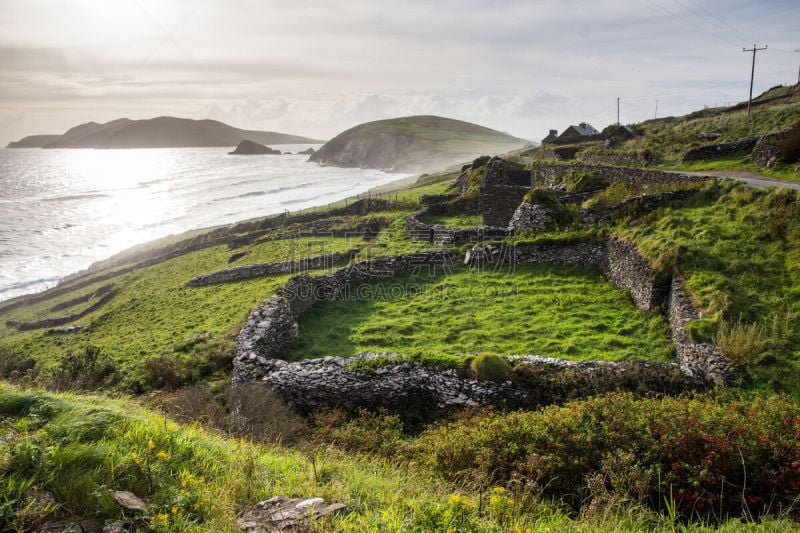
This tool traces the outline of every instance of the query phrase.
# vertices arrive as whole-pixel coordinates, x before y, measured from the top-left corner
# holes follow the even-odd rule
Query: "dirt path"
[[[714,170],[703,172],[678,172],[676,173],[699,176],[708,176],[716,178],[729,178],[739,180],[757,187],[785,187],[800,190],[800,182],[795,182],[786,180],[782,180],[768,177],[749,171],[731,170]]]

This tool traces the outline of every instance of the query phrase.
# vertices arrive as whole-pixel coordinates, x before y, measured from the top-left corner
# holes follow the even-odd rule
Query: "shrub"
[[[30,374],[34,367],[36,362],[33,358],[24,356],[12,347],[5,344],[0,344],[0,377],[9,378],[16,381],[22,379]]]
[[[434,470],[447,478],[464,481],[484,479],[501,485],[515,479],[521,483],[535,482],[545,494],[571,505],[576,512],[589,494],[587,479],[599,473],[608,478],[610,489],[625,492],[619,496],[635,497],[654,510],[660,510],[665,501],[671,501],[679,515],[711,521],[740,516],[757,517],[787,509],[797,515],[796,500],[800,485],[800,406],[783,395],[745,399],[699,396],[693,399],[637,399],[629,393],[618,393],[532,412],[484,413],[476,419],[460,420],[426,433],[420,440],[420,455]]]
[[[533,188],[523,196],[523,201],[535,205],[540,205],[551,208],[556,208],[562,205],[553,191],[545,188]]]
[[[289,408],[283,400],[267,386],[257,383],[232,385],[224,394],[224,401],[229,413],[227,421],[227,431],[231,434],[238,437],[247,437],[257,442],[284,443],[290,442],[299,436],[306,428],[305,423],[301,417]]]
[[[745,366],[755,361],[757,356],[767,349],[767,341],[765,328],[757,323],[745,323],[740,320],[736,322],[723,321],[714,335],[714,342],[736,367]]]
[[[314,427],[312,440],[317,442],[333,444],[344,450],[352,452],[365,452],[387,457],[392,457],[397,455],[402,445],[404,433],[404,424],[400,417],[383,410],[372,412],[362,409],[351,415],[337,409],[333,409],[316,413],[313,417],[313,423]]]
[[[59,366],[51,375],[49,381],[49,388],[56,391],[77,390],[93,390],[99,388],[107,381],[111,380],[116,370],[114,365],[109,357],[102,353],[100,349],[94,346],[87,346],[81,351],[68,353],[61,361]]]
[[[471,368],[478,379],[482,379],[496,381],[500,381],[508,377],[511,373],[512,369],[508,362],[502,357],[496,354],[482,353],[477,356],[471,363]]]

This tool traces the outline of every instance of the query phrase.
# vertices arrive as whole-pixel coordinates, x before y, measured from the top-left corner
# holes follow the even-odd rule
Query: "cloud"
[[[234,0],[222,3],[195,0],[116,2],[74,1],[67,10],[59,0],[3,2],[4,15],[0,24],[0,113],[28,111],[29,120],[14,127],[14,137],[37,132],[28,130],[49,118],[56,125],[85,112],[81,121],[111,119],[105,113],[202,116],[209,114],[244,127],[285,130],[312,136],[328,136],[363,121],[410,114],[437,114],[477,122],[527,137],[542,137],[549,128],[587,119],[600,125],[615,120],[616,97],[622,97],[624,122],[651,118],[656,98],[663,113],[678,114],[717,102],[745,99],[750,64],[741,47],[767,39],[771,48],[758,56],[756,92],[797,79],[796,28],[800,7],[796,2],[742,0],[735,3],[711,0],[702,4],[680,0],[576,0],[568,5],[556,0],[410,0],[399,3],[382,0],[354,0],[336,3],[319,0],[278,1]]]

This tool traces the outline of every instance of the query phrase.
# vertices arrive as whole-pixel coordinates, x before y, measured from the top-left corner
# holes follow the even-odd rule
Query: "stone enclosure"
[[[620,388],[639,391],[673,392],[681,390],[701,390],[733,376],[729,363],[713,346],[692,344],[684,332],[685,322],[697,317],[679,281],[659,276],[633,245],[614,239],[598,242],[585,240],[544,245],[519,244],[506,251],[499,246],[476,246],[465,256],[465,262],[473,266],[483,261],[569,264],[600,269],[611,282],[630,291],[636,306],[641,310],[667,309],[679,363],[618,362],[576,362],[528,355],[509,357],[515,365],[515,374],[527,377],[499,382],[479,380],[462,369],[435,369],[408,362],[396,354],[362,354],[354,358],[329,357],[293,362],[280,359],[285,347],[299,335],[297,318],[316,303],[355,293],[359,283],[432,269],[446,270],[454,265],[457,258],[445,250],[376,259],[350,265],[332,274],[314,277],[303,275],[293,278],[274,296],[264,301],[252,311],[238,338],[233,381],[238,382],[261,382],[271,387],[297,409],[308,412],[321,407],[338,405],[349,409],[385,407],[394,410],[431,412],[481,405],[532,406],[553,401],[558,397],[604,392]],[[349,368],[359,360],[381,358],[384,362],[373,372],[354,371]]]

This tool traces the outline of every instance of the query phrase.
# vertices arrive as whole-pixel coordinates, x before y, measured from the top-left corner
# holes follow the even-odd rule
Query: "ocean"
[[[256,156],[228,156],[229,148],[181,148],[175,149],[98,150],[88,149],[0,149],[0,301],[53,287],[63,277],[132,246],[172,234],[331,203],[404,177],[375,170],[326,167],[307,162],[308,155]],[[295,153],[317,145],[280,145],[279,150]]]

